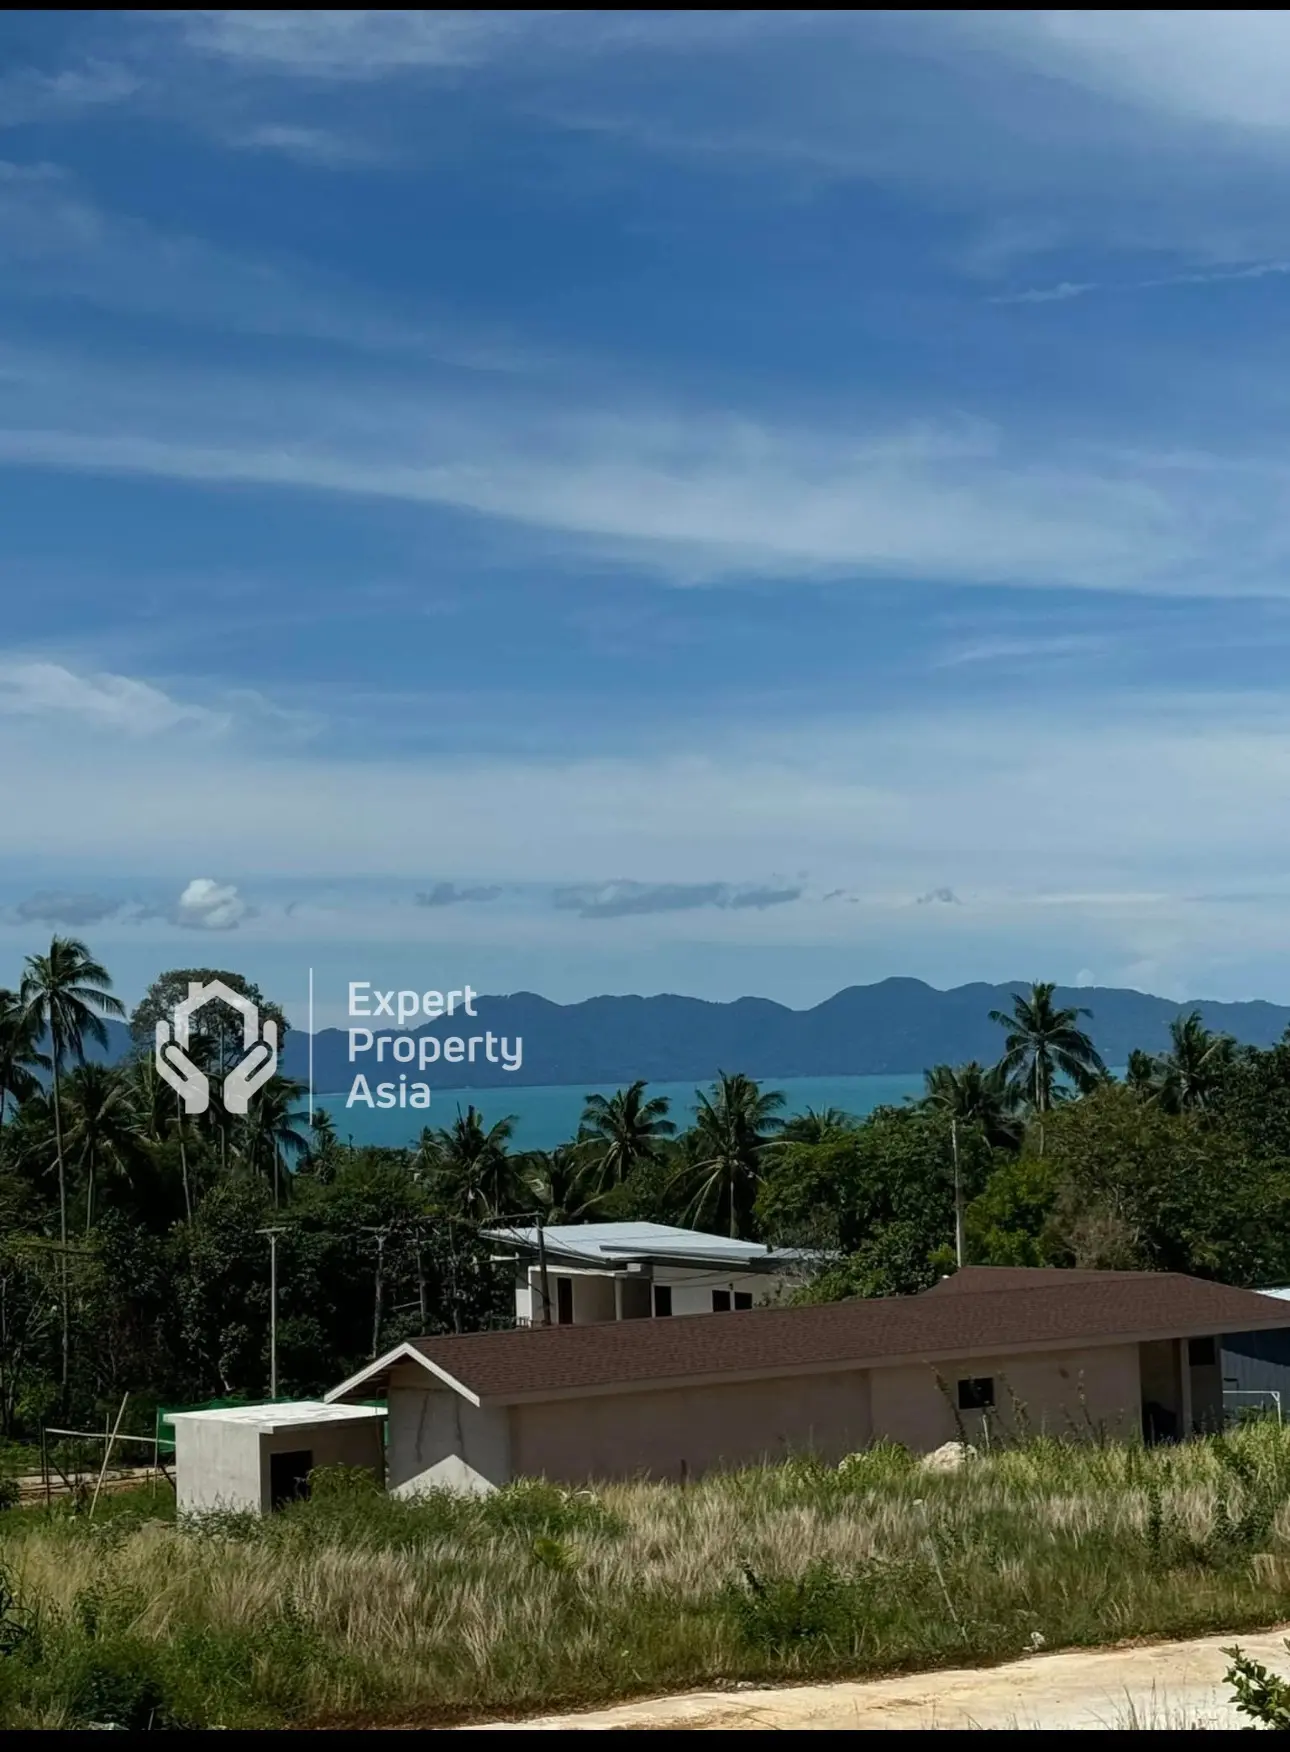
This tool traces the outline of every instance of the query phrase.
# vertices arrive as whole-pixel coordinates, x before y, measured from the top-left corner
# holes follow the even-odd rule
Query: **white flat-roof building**
[[[383,1408],[310,1402],[276,1403],[171,1413],[165,1419],[174,1426],[177,1509],[183,1514],[230,1510],[266,1513],[309,1493],[309,1474],[317,1468],[337,1465],[364,1468],[384,1483]]]
[[[811,1257],[797,1250],[773,1250],[761,1243],[729,1238],[645,1221],[545,1226],[540,1239],[535,1226],[505,1226],[486,1230],[486,1237],[515,1262],[516,1325],[585,1324],[628,1319],[741,1310],[780,1300]],[[546,1260],[546,1305],[544,1313],[541,1254]]]

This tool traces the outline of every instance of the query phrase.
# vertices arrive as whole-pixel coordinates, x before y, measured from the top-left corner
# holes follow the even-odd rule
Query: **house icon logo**
[[[188,1115],[199,1115],[208,1109],[210,1101],[210,1079],[188,1056],[191,1019],[204,1005],[219,999],[242,1016],[244,1057],[224,1078],[222,1089],[223,1106],[231,1114],[246,1115],[252,1095],[271,1079],[277,1069],[278,1027],[273,1018],[260,1019],[257,1005],[218,979],[205,983],[190,981],[188,997],[174,1007],[170,1021],[163,1018],[156,1023],[155,1065],[159,1074],[181,1097]]]

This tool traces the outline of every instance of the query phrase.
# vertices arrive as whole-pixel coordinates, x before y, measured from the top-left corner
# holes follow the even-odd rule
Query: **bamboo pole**
[[[109,1463],[112,1449],[125,1411],[129,1396],[128,1391],[123,1397],[111,1434],[106,1443],[104,1457],[96,1483],[90,1508],[89,1519],[93,1519],[99,1495]]]

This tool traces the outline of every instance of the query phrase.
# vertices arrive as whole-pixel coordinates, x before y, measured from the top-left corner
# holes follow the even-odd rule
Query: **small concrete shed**
[[[339,1465],[369,1469],[380,1484],[384,1482],[383,1408],[299,1401],[173,1413],[168,1418],[174,1427],[177,1507],[181,1513],[226,1510],[266,1513],[309,1493],[309,1474],[316,1468]]]

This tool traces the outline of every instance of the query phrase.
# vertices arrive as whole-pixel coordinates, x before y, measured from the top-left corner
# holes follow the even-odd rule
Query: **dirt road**
[[[1135,1725],[1150,1728],[1249,1726],[1231,1707],[1223,1678],[1228,1662],[1221,1650],[1234,1643],[1281,1674],[1290,1674],[1285,1629],[1127,1648],[1042,1654],[992,1669],[948,1670],[901,1679],[728,1692],[690,1693],[576,1714],[489,1725],[509,1729],[949,1729],[1110,1729]]]

